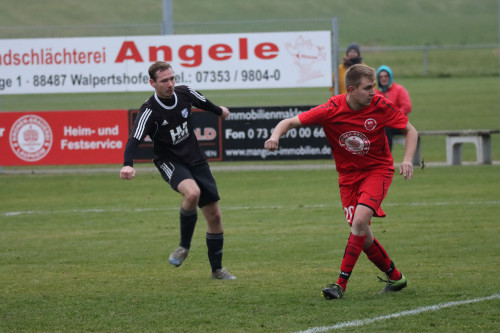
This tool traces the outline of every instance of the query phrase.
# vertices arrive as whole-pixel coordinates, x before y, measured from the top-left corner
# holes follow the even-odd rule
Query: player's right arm
[[[121,179],[130,180],[134,178],[136,173],[135,169],[131,166],[123,166],[120,171],[120,177]]]
[[[147,134],[151,123],[150,121],[152,112],[149,108],[141,109],[138,114],[136,119],[135,119],[132,131],[125,148],[124,155],[124,161],[123,166],[120,171],[120,179],[130,180],[134,178],[136,173],[135,169],[133,167],[133,158],[141,140],[143,140]]]
[[[120,179],[130,180],[134,178],[136,173],[135,169],[133,167],[133,157],[138,146],[141,141],[131,136],[128,141],[125,148],[124,157],[124,161],[123,166],[120,171]]]
[[[279,122],[277,126],[275,127],[273,132],[270,138],[266,141],[264,145],[265,149],[272,151],[276,151],[279,147],[279,141],[280,137],[286,134],[290,129],[295,128],[302,126],[298,116],[296,116],[291,118],[285,119]]]
[[[305,126],[317,124],[322,125],[325,120],[328,111],[337,106],[334,102],[335,96],[326,103],[315,107],[294,117],[282,120],[278,124],[274,129],[270,139],[267,140],[264,145],[265,149],[271,151],[276,151],[279,147],[279,141],[280,137],[286,134],[290,129]]]

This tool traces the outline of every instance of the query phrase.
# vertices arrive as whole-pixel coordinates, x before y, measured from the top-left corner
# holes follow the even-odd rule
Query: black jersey
[[[212,112],[218,115],[222,115],[222,109],[211,102],[200,93],[188,86],[181,85],[175,87],[173,96],[167,100],[158,98],[156,93],[152,96],[142,105],[134,122],[133,128],[126,146],[124,156],[124,165],[132,166],[134,154],[140,142],[148,135],[153,140],[154,154],[154,160],[160,160],[165,159],[190,165],[198,164],[206,161],[206,157],[200,147],[193,128],[192,119],[192,106],[204,110]]]

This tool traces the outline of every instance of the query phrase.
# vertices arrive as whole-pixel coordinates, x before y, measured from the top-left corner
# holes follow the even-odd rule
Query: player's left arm
[[[406,179],[410,180],[413,176],[413,165],[412,161],[415,153],[418,141],[418,133],[416,129],[408,122],[406,126],[402,131],[406,137],[405,146],[405,151],[404,155],[403,160],[400,166],[400,174]]]
[[[229,115],[229,110],[225,107],[221,107],[216,105],[206,98],[204,95],[190,87],[188,87],[189,92],[193,98],[193,105],[198,108],[207,111],[212,112],[220,116],[224,119],[228,117]]]
[[[223,119],[227,119],[229,117],[230,113],[229,109],[228,108],[224,106],[220,106],[221,110],[222,110],[222,114],[220,115]]]

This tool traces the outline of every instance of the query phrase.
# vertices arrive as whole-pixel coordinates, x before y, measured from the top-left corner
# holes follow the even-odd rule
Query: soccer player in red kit
[[[375,96],[375,70],[365,65],[360,64],[349,67],[344,79],[348,93],[331,97],[327,103],[313,108],[294,117],[283,120],[276,126],[270,139],[265,142],[265,148],[271,151],[277,150],[279,146],[279,138],[293,128],[311,125],[321,125],[331,146],[339,178],[340,195],[346,218],[351,230],[340,268],[340,275],[336,283],[328,286],[322,290],[322,296],[327,299],[342,299],[349,278],[362,251],[387,276],[386,285],[382,292],[398,291],[407,286],[407,280],[398,270],[383,247],[374,236],[371,229],[371,217],[385,217],[381,204],[391,184],[394,172],[394,164],[384,129],[386,127],[400,129],[406,137],[405,151],[399,172],[406,179],[411,179],[413,175],[412,159],[417,145],[418,134],[415,128],[409,123],[406,115],[394,108],[389,100],[379,95]]]

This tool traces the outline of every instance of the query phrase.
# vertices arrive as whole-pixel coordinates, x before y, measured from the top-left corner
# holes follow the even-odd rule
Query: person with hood
[[[379,67],[376,74],[377,82],[377,86],[376,93],[383,96],[393,102],[395,107],[405,114],[407,116],[411,112],[412,108],[411,100],[408,91],[401,85],[394,82],[393,75],[390,67],[384,65]],[[393,135],[402,135],[400,130],[386,127],[385,131],[389,144],[390,151],[392,151],[393,139]]]
[[[346,72],[349,67],[355,64],[364,64],[363,59],[360,52],[360,46],[356,43],[351,43],[347,48],[345,57],[343,58],[343,62],[338,68],[339,81],[338,90],[339,94],[346,94],[347,92],[344,81]],[[333,74],[332,79],[332,87],[329,89],[333,97],[335,94],[335,78]]]

